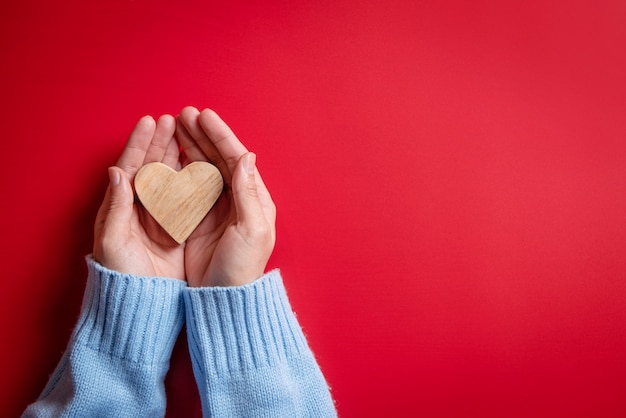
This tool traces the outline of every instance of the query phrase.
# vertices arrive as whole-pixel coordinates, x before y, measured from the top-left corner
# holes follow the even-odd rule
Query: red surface
[[[60,1],[8,1],[0,5],[2,163],[0,331],[2,343],[1,416],[17,415],[39,393],[61,355],[78,312],[85,279],[83,255],[90,252],[92,223],[106,184],[106,167],[115,161],[134,122],[144,114],[176,113],[186,104],[214,107],[259,157],[259,166],[279,208],[278,244],[270,265],[282,267],[293,305],[332,388],[341,417],[421,416],[434,417],[626,417],[626,24],[624,1],[438,2],[430,1],[256,2],[254,6],[237,2]],[[176,351],[168,382],[169,416],[187,416],[200,409],[184,343]]]

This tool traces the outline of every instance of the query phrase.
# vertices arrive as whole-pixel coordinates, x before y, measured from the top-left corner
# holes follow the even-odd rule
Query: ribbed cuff
[[[106,353],[114,357],[145,364],[157,364],[168,361],[173,347],[184,321],[184,310],[182,292],[186,285],[184,281],[158,277],[146,277],[120,273],[103,267],[89,256],[87,260],[89,274],[78,324],[73,334],[73,343],[85,345],[95,350]]]
[[[244,286],[222,287],[187,288],[184,293],[189,345],[193,363],[201,368],[203,374],[212,373],[223,374],[233,373],[274,364],[299,355],[304,351],[309,350],[304,336],[289,303],[279,270],[273,270],[252,283]]]

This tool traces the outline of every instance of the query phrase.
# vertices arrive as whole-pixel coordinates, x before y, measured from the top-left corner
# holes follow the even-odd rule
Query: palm
[[[217,285],[227,269],[233,253],[232,248],[237,239],[237,234],[235,233],[236,217],[233,204],[230,197],[230,193],[224,193],[220,198],[215,206],[190,237],[186,243],[185,252],[185,269],[188,280],[191,286],[208,286]]]
[[[129,245],[138,257],[142,257],[142,262],[146,264],[146,267],[153,266],[154,271],[152,275],[166,277],[183,279],[185,277],[184,268],[184,246],[177,244],[157,223],[143,208],[139,208],[135,205],[131,222]]]

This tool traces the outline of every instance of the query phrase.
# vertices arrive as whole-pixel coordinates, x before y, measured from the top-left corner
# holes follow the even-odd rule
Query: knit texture
[[[25,411],[23,417],[160,417],[164,415],[166,398],[163,384],[173,346],[186,316],[192,364],[206,417],[335,417],[336,413],[327,385],[290,307],[279,271],[271,272],[249,285],[237,287],[187,288],[184,282],[173,279],[134,276],[110,271],[88,257],[89,274],[79,320],[64,355],[39,399]]]
[[[249,285],[233,287],[185,288],[184,293],[188,338],[193,367],[201,398],[204,417],[331,417],[336,415],[328,387],[308,345],[289,303],[279,270],[274,270]]]
[[[25,411],[24,417],[79,416],[99,417],[124,416],[142,417],[163,416],[165,411],[165,395],[163,383],[172,349],[184,321],[182,290],[187,286],[183,281],[154,277],[142,277],[123,274],[106,269],[89,257],[87,261],[89,273],[79,319],[66,351],[38,401]]]

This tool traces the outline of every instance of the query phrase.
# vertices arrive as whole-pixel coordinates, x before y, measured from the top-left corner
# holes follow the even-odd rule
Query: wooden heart
[[[135,189],[138,197],[145,208],[152,216],[174,240],[180,244],[184,242],[204,218],[220,196],[223,188],[223,179],[218,169],[212,164],[205,162],[195,162],[191,163],[178,172],[164,164],[155,162],[143,166],[137,173],[134,180]]]

